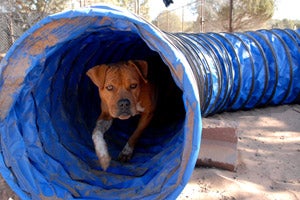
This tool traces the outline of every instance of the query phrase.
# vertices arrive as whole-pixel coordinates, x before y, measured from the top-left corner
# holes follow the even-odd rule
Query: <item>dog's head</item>
[[[99,89],[102,107],[102,112],[107,112],[112,118],[126,119],[140,113],[145,109],[141,106],[139,97],[141,92],[147,81],[146,77],[147,77],[148,66],[146,61],[136,60],[131,60],[126,62],[120,62],[112,64],[104,64],[96,66],[88,70],[87,74],[93,82]]]

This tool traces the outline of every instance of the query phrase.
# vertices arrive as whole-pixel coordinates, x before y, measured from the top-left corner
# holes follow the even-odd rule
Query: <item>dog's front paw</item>
[[[111,158],[108,152],[107,147],[105,140],[104,140],[101,132],[96,130],[93,135],[92,137],[94,142],[95,148],[96,153],[99,160],[99,162],[103,170],[106,171],[110,164]]]
[[[100,164],[103,170],[106,171],[110,164],[111,158],[109,155],[99,155],[97,152],[97,154],[99,161]]]
[[[133,152],[133,148],[129,146],[129,145],[127,142],[123,149],[121,153],[119,155],[118,159],[122,162],[127,162],[131,159]]]

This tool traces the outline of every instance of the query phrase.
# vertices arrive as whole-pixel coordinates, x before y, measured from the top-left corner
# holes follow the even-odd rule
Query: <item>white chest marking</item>
[[[136,110],[139,112],[144,112],[145,108],[141,106],[140,102],[139,101],[136,105]]]

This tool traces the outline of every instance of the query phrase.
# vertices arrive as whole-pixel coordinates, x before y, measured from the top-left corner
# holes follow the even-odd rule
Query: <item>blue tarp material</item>
[[[201,97],[201,109],[203,117],[224,111],[228,111],[273,105],[295,103],[299,103],[300,99],[300,38],[299,31],[274,29],[272,30],[261,30],[253,32],[237,33],[211,33],[189,34],[183,33],[169,34],[169,36],[185,55],[197,79]]]
[[[99,6],[95,8],[89,8],[66,12],[50,16],[38,23],[28,31],[15,43],[1,63],[0,95],[1,115],[1,157],[0,161],[1,173],[12,189],[23,199],[166,199],[175,199],[188,181],[194,168],[200,146],[201,128],[200,106],[197,86],[187,62],[183,54],[172,45],[164,34],[156,28],[138,17],[122,10],[105,6]],[[135,155],[129,164],[121,164],[115,158],[107,171],[103,172],[98,163],[91,138],[91,133],[100,110],[97,94],[92,91],[93,85],[85,74],[88,69],[100,63],[114,62],[119,60],[140,59],[153,55],[158,53],[173,73],[173,77],[179,87],[184,91],[183,98],[185,102],[186,116],[184,121],[171,127],[156,131],[149,136],[161,134],[171,136],[162,141],[158,136],[156,142],[151,140],[151,145],[147,144],[148,138],[141,139],[143,149],[137,149]],[[126,135],[116,127],[112,134],[118,135],[118,142],[126,142]],[[114,158],[118,156],[110,152]],[[145,137],[150,134],[144,133]],[[122,149],[120,145],[118,152]]]
[[[200,149],[201,129],[201,113],[208,115],[227,110],[248,109],[255,106],[274,105],[285,103],[299,102],[300,85],[299,48],[300,40],[299,31],[285,30],[277,30],[240,33],[174,34],[163,33],[154,26],[134,15],[118,8],[102,5],[94,7],[64,12],[47,17],[29,30],[14,44],[0,64],[0,119],[1,147],[0,166],[1,174],[13,190],[23,199],[175,199],[187,183],[192,173]],[[97,161],[91,137],[91,132],[98,114],[99,102],[94,86],[84,73],[97,64],[132,59],[146,59],[157,54],[172,73],[172,78],[181,90],[185,111],[185,117],[182,121],[160,129],[150,128],[143,134],[140,145],[130,163],[123,164],[114,159],[107,171],[103,172]],[[125,144],[127,135],[122,128],[117,125],[112,128],[111,134],[117,135],[118,143]],[[112,142],[110,152],[114,158],[123,146]]]

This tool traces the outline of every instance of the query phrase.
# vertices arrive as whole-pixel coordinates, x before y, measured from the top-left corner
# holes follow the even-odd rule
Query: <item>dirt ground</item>
[[[247,111],[240,111],[232,113],[225,113],[213,116],[216,119],[235,121],[238,126],[238,163],[236,172],[231,172],[223,170],[210,168],[195,168],[191,179],[186,187],[177,200],[241,200],[295,200],[300,199],[300,105],[286,106],[272,107]]]
[[[178,200],[238,200],[242,199],[265,200],[295,200],[300,199],[300,105],[272,107],[247,111],[240,111],[232,113],[225,113],[213,116],[213,118],[222,120],[235,121],[238,126],[238,150],[239,156],[238,160],[237,171],[235,172],[211,168],[196,168],[190,181],[184,190],[178,198]],[[1,178],[0,181],[0,200],[14,200],[18,199],[14,193],[9,188]]]

